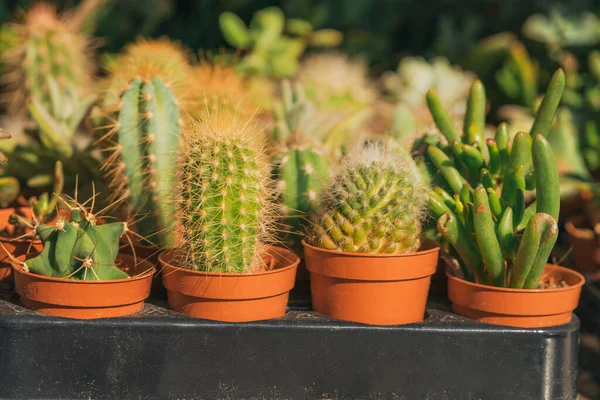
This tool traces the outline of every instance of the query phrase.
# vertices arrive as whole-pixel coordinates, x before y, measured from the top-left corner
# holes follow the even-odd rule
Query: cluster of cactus
[[[391,133],[393,137],[400,140],[427,131],[433,123],[424,101],[426,92],[430,89],[435,89],[438,93],[443,105],[449,109],[455,120],[462,120],[466,106],[466,99],[471,85],[475,78],[471,72],[461,70],[460,67],[452,65],[444,57],[437,57],[429,62],[419,57],[405,57],[400,62],[395,72],[385,73],[382,77],[382,83],[394,104],[393,116],[391,120]]]
[[[494,138],[486,138],[482,135],[485,119],[486,97],[483,85],[477,80],[471,88],[462,136],[458,132],[433,91],[428,93],[427,98],[436,125],[448,142],[447,146],[429,146],[428,158],[439,172],[440,185],[430,192],[429,199],[430,210],[436,219],[439,233],[449,242],[456,253],[465,278],[483,284],[504,287],[534,289],[538,287],[542,273],[558,236],[557,223],[560,205],[559,176],[552,150],[545,136],[548,132],[564,89],[564,73],[559,69],[553,76],[529,133],[519,132],[511,139],[506,123],[499,125]],[[535,201],[526,207],[525,194],[526,190],[535,190]]]
[[[323,152],[317,139],[322,124],[317,123],[314,118],[314,105],[306,99],[303,89],[300,85],[292,85],[285,79],[282,84],[282,94],[283,100],[275,109],[276,121],[273,132],[273,137],[278,145],[278,149],[274,156],[274,178],[277,183],[277,190],[281,206],[281,211],[286,227],[284,240],[294,251],[301,252],[300,234],[304,233],[308,218],[319,210],[321,193],[327,182],[329,171],[329,165],[327,157]]]
[[[315,106],[315,118],[330,125],[329,129],[323,130],[327,133],[321,140],[334,158],[340,159],[356,142],[363,133],[370,119],[373,115],[373,108],[378,95],[375,85],[369,78],[367,65],[360,59],[351,59],[346,55],[335,52],[310,55],[303,62],[294,80],[305,89],[306,96]]]
[[[189,72],[184,52],[175,44],[164,40],[152,41],[141,41],[127,47],[124,54],[110,72],[109,89],[102,105],[106,123],[102,128],[104,134],[100,140],[109,154],[102,167],[110,181],[114,199],[127,196],[130,214],[137,216],[134,229],[147,240],[143,243],[170,246],[174,243],[172,226],[175,212],[170,195],[175,182],[175,160],[173,155],[177,153],[181,126],[183,95],[181,86]]]
[[[176,198],[181,245],[178,247],[182,266],[195,270],[214,272],[251,273],[263,267],[263,249],[272,234],[276,215],[276,207],[264,139],[260,131],[254,123],[237,114],[229,112],[216,112],[203,119],[193,122],[191,127],[183,131],[181,150],[177,158],[176,179]]]
[[[20,184],[18,180],[13,177],[0,177],[0,207],[7,207],[14,202],[17,198],[20,192]],[[5,130],[0,128],[0,140],[10,139],[12,136]],[[8,157],[0,151],[0,163],[4,164],[8,161]]]
[[[381,254],[394,254],[418,251],[420,245],[426,198],[426,190],[417,168],[409,154],[399,147],[393,148],[377,143],[369,143],[352,152],[346,157],[339,170],[332,178],[322,197],[323,209],[314,220],[307,237],[308,243],[328,250],[336,251]]]
[[[247,75],[257,75],[275,77],[288,77],[293,75],[299,67],[299,60],[308,45],[315,47],[325,48],[338,46],[342,40],[342,36],[340,32],[330,29],[315,30],[310,22],[299,19],[286,19],[282,11],[279,7],[268,7],[255,13],[248,27],[241,18],[230,12],[225,12],[220,15],[219,22],[222,33],[229,44],[235,48],[247,52],[238,63],[238,72]]]
[[[36,257],[23,261],[23,266],[26,271],[45,276],[78,280],[109,280],[129,278],[129,275],[116,266],[115,262],[119,249],[121,236],[128,232],[127,224],[123,222],[114,222],[98,225],[97,216],[87,209],[80,207],[73,207],[68,220],[60,216],[54,224],[50,225],[39,224],[35,228],[35,233],[41,240],[43,244],[43,249]]]
[[[48,151],[52,151],[63,159],[71,157],[73,151],[71,142],[74,134],[83,117],[95,99],[90,90],[92,75],[88,40],[69,19],[61,19],[53,7],[45,3],[38,3],[30,8],[24,18],[24,23],[15,27],[16,37],[9,48],[4,51],[2,61],[8,80],[10,108],[12,113],[23,112],[26,105],[39,130],[40,141]]]

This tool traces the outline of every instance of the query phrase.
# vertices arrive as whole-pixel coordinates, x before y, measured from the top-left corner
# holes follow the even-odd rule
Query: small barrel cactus
[[[182,266],[195,270],[230,273],[251,273],[261,268],[264,243],[268,240],[275,220],[276,206],[273,200],[273,186],[269,175],[270,169],[264,149],[265,144],[261,132],[252,121],[230,112],[208,114],[206,118],[193,123],[189,130],[184,131],[181,151],[177,158],[176,181],[179,230],[182,235],[178,253],[183,255]]]
[[[159,41],[141,41],[126,48],[125,53],[111,71],[109,89],[104,100],[103,107],[107,122],[102,139],[106,152],[110,153],[102,167],[110,183],[115,198],[127,196],[129,204],[129,212],[138,217],[134,229],[152,244],[163,246],[173,246],[173,232],[171,228],[174,218],[175,209],[171,201],[170,193],[175,183],[174,169],[175,163],[174,155],[178,147],[181,125],[184,77],[188,76],[189,67],[183,52],[176,44]]]
[[[426,200],[424,186],[416,165],[409,155],[400,148],[393,149],[377,143],[370,143],[355,152],[348,154],[339,170],[323,193],[324,209],[314,221],[308,236],[308,243],[329,250],[381,254],[394,254],[418,251],[419,247]]]
[[[52,225],[37,225],[34,232],[41,238],[44,247],[40,254],[33,258],[26,260],[23,264],[26,271],[45,276],[78,280],[108,280],[128,278],[129,276],[115,265],[115,261],[118,254],[120,237],[127,232],[127,224],[122,222],[114,222],[96,226],[96,216],[84,208],[77,207],[72,209],[70,217],[67,221],[62,216]]]
[[[429,92],[427,98],[433,118],[449,144],[429,145],[427,152],[429,159],[438,171],[439,184],[429,195],[430,210],[436,220],[439,233],[452,247],[465,279],[483,284],[502,287],[536,289],[539,285],[542,274],[558,235],[557,221],[559,216],[560,200],[559,174],[551,147],[545,137],[548,133],[564,88],[564,73],[559,69],[553,76],[529,133],[520,132],[511,138],[506,123],[499,126],[493,139],[482,137],[486,100],[484,86],[477,80],[473,85],[469,98],[462,137],[451,123],[447,112],[440,105],[435,92]],[[535,202],[527,206],[525,192],[535,190]]]

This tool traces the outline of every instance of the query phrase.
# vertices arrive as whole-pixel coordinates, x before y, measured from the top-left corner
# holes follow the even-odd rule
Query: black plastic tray
[[[570,324],[545,329],[527,330],[481,324],[453,315],[446,301],[431,299],[424,323],[390,327],[376,327],[333,320],[307,310],[307,293],[298,289],[291,298],[291,309],[284,318],[254,323],[232,324],[187,318],[168,310],[162,297],[151,299],[142,312],[134,316],[101,320],[82,321],[42,316],[18,306],[18,298],[5,293],[5,300],[0,301],[0,399],[352,399],[434,399],[438,400],[505,399],[575,399],[579,321],[576,316]]]

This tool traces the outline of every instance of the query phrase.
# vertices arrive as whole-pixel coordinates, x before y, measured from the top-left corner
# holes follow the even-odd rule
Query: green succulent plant
[[[430,91],[427,96],[431,112],[438,128],[447,141],[447,145],[428,146],[428,158],[438,171],[439,185],[429,192],[429,209],[436,220],[439,233],[450,244],[457,255],[464,277],[469,280],[488,285],[504,287],[534,289],[538,287],[544,269],[557,238],[560,203],[559,175],[552,150],[546,138],[564,89],[564,73],[559,69],[553,76],[529,133],[519,132],[511,138],[506,123],[499,125],[494,138],[485,139],[481,134],[485,117],[485,89],[478,80],[471,88],[462,136],[451,122],[447,112],[440,104],[434,91]],[[525,192],[535,190],[535,201],[528,206],[525,201]]]
[[[241,18],[231,12],[223,12],[219,18],[219,24],[223,35],[229,44],[244,53],[238,64],[238,71],[244,74],[277,77],[288,77],[293,75],[299,67],[299,60],[308,46],[323,48],[338,46],[342,40],[342,34],[336,30],[328,29],[315,30],[310,22],[299,19],[286,19],[281,9],[277,7],[269,7],[256,12],[248,27]]]

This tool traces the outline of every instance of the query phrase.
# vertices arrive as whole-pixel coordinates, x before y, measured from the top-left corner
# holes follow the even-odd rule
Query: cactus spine
[[[194,123],[191,129],[184,132],[183,146],[177,161],[177,202],[182,235],[181,253],[185,259],[181,262],[188,268],[204,271],[238,273],[250,273],[260,269],[262,262],[261,254],[264,244],[269,238],[275,215],[272,187],[263,139],[253,122],[233,113],[223,112],[209,115],[205,118]]]
[[[424,187],[416,166],[407,153],[392,150],[388,147],[372,143],[357,151],[349,154],[342,164],[339,172],[333,178],[323,194],[324,204],[323,211],[315,220],[309,236],[309,243],[330,250],[349,252],[395,254],[416,251],[420,246],[420,238],[425,202]]]
[[[104,103],[104,110],[108,120],[108,131],[101,139],[107,142],[106,150],[111,153],[102,167],[108,176],[116,197],[127,196],[129,200],[129,213],[138,215],[135,230],[155,245],[170,246],[174,244],[172,227],[175,211],[169,195],[174,185],[174,157],[179,141],[181,124],[180,120],[182,103],[181,84],[187,73],[188,65],[184,63],[184,56],[175,57],[170,53],[179,54],[179,48],[173,44],[168,48],[163,40],[137,43],[127,48],[124,56],[111,72],[110,88]]]
[[[448,120],[446,110],[439,106],[434,92],[427,93],[430,110],[439,129],[449,142],[448,146],[429,146],[427,152],[430,160],[442,176],[441,186],[430,192],[429,203],[431,212],[437,220],[439,233],[451,244],[460,257],[459,262],[466,279],[493,286],[533,289],[538,287],[542,273],[558,235],[558,221],[560,202],[559,176],[554,155],[546,138],[564,88],[564,73],[559,69],[551,80],[530,132],[519,132],[510,140],[506,124],[499,125],[494,139],[484,139],[479,135],[485,115],[485,94],[483,86],[477,80],[472,88],[465,117],[465,127],[462,138]],[[525,203],[526,190],[536,190],[536,201],[527,207]]]

